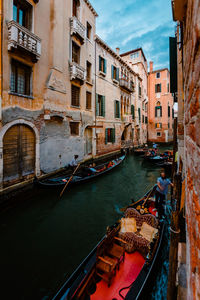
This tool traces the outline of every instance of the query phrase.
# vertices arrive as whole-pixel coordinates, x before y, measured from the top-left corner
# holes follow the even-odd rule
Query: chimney
[[[119,56],[120,50],[120,48],[118,46],[116,49],[116,52]]]
[[[153,71],[153,61],[150,61],[150,73],[154,72]]]

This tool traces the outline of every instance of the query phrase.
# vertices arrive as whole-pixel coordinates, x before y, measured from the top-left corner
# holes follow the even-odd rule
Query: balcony
[[[71,62],[70,65],[70,78],[71,80],[75,80],[77,79],[81,81],[82,82],[84,82],[86,78],[86,70],[82,67],[76,63],[75,62]]]
[[[85,26],[74,16],[71,18],[70,19],[70,25],[71,31],[71,35],[75,35],[79,37],[82,43],[84,43],[85,42],[86,30]]]
[[[128,80],[125,78],[120,78],[119,81],[120,88],[121,87],[125,89],[130,92],[133,92],[134,90],[134,85],[132,81]]]
[[[132,115],[125,115],[122,117],[122,121],[126,123],[130,123],[134,120],[132,120]]]
[[[17,49],[17,48],[25,50],[27,52],[34,57],[36,61],[40,59],[41,53],[41,39],[26,28],[20,25],[14,21],[13,20],[8,23],[8,50],[10,51],[13,49]]]

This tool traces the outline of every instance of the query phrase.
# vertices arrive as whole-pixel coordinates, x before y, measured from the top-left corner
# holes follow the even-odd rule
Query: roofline
[[[137,73],[133,70],[131,68],[121,57],[120,55],[119,55],[111,48],[97,35],[95,35],[95,42],[96,42],[102,46],[104,47],[104,49],[111,53],[114,57],[118,59],[124,66],[126,66],[129,71],[140,79],[142,80],[142,79],[138,73]]]
[[[123,56],[121,57],[126,56],[128,55],[136,52],[141,51],[145,61],[147,61],[147,60],[144,54],[142,47],[139,48],[135,49],[134,49],[130,51],[120,54],[120,56]]]
[[[98,18],[98,15],[96,11],[93,7],[89,0],[84,0],[85,2],[88,6],[96,18],[97,16]]]
[[[148,72],[148,74],[150,74],[164,71],[166,70],[170,73],[169,69],[167,68],[161,68],[163,69],[158,69],[151,72]]]

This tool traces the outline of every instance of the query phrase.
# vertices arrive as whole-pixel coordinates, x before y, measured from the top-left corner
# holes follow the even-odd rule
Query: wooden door
[[[33,130],[29,127],[25,125],[14,125],[8,130],[4,136],[3,141],[3,167],[4,185],[7,186],[13,184],[30,177],[35,174],[35,135]]]

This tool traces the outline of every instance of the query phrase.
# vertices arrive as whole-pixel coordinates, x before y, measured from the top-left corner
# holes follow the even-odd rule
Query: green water
[[[130,203],[131,197],[135,200],[144,195],[156,182],[160,169],[144,163],[142,158],[132,155],[128,155],[123,163],[117,168],[110,173],[91,182],[74,187],[70,187],[64,194],[63,198],[59,200],[59,195],[58,191],[46,190],[33,190],[31,195],[28,196],[24,195],[24,201],[14,208],[0,215],[0,223],[1,253],[0,257],[1,265],[1,299],[30,300],[50,299],[61,286],[68,277],[93,248],[104,234],[107,226],[113,224],[121,215],[119,209],[124,206]],[[166,282],[162,283],[166,286]]]

